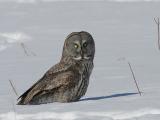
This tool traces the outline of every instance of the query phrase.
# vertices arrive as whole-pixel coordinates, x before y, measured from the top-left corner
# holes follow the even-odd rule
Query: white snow
[[[34,4],[40,2],[60,2],[73,1],[71,2],[76,1],[103,1],[118,2],[160,2],[160,0],[0,0],[0,2],[12,2],[21,3],[25,3]]]
[[[95,1],[91,2],[87,1],[71,2],[40,2],[33,0],[35,4],[20,4],[17,2],[1,2],[0,5],[0,74],[0,120],[49,120],[53,119],[58,120],[160,120],[160,86],[160,73],[159,75],[160,67],[160,52],[157,46],[157,27],[154,21],[154,17],[160,16],[160,2],[119,2]],[[73,31],[80,31],[82,30],[90,32],[95,40],[96,48],[95,60],[94,61],[95,66],[90,80],[89,87],[85,96],[80,101],[72,103],[55,103],[31,106],[20,106],[16,105],[18,96],[14,94],[9,83],[11,79],[19,95],[21,94],[42,77],[45,72],[52,66],[58,62],[61,56],[64,41],[66,36]],[[142,91],[142,96],[138,95],[131,72],[128,65],[128,60],[131,64],[134,72],[141,91]],[[24,50],[20,44],[23,42],[29,54],[35,53],[37,55],[25,55]]]
[[[0,51],[2,51],[6,49],[7,47],[3,45],[0,45]]]
[[[25,41],[31,40],[31,37],[22,32],[7,32],[9,33],[5,32],[4,33],[0,33],[0,51],[6,50],[5,49],[13,44],[18,43],[27,42]]]
[[[15,118],[19,120],[28,120],[33,119],[40,120],[44,119],[43,120],[53,119],[60,120],[68,120],[83,119],[84,117],[88,118],[92,117],[96,117],[105,118],[107,120],[121,120],[134,119],[142,117],[146,115],[160,115],[160,109],[146,108],[147,109],[143,109],[132,111],[126,111],[108,112],[66,112],[62,113],[54,112],[42,112],[34,114],[18,114],[14,112],[9,112],[5,114],[1,114],[0,117],[1,120],[14,120]]]
[[[17,32],[13,33],[0,33],[0,37],[4,37],[5,40],[3,40],[7,43],[13,43],[18,42],[22,42],[26,40],[30,39],[30,37],[23,33]]]

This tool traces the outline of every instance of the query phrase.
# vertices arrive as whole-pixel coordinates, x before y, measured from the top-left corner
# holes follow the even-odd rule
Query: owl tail
[[[27,99],[27,94],[23,94],[16,100],[19,100],[17,104],[18,105],[25,105],[29,104],[29,101]]]
[[[17,105],[26,105],[25,100],[26,99],[22,98],[18,101]]]
[[[29,99],[29,95],[30,89],[28,90],[20,96],[17,100],[19,100],[17,104],[18,105],[25,105],[29,104],[29,103],[31,99],[30,97]]]

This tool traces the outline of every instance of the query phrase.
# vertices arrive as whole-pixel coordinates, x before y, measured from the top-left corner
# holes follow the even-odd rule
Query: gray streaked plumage
[[[60,62],[48,70],[42,78],[38,81],[30,88],[17,99],[20,99],[18,103],[19,105],[34,104],[41,104],[55,102],[70,102],[77,101],[86,93],[89,82],[89,78],[93,68],[93,62],[95,51],[95,44],[93,39],[91,35],[87,32],[82,31],[80,32],[74,32],[69,35],[66,39],[64,44],[62,56]]]

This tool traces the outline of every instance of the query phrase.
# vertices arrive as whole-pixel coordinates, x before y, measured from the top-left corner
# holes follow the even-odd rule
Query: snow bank
[[[0,2],[11,2],[24,3],[30,3],[43,2],[49,2],[62,1],[105,1],[118,2],[160,2],[159,0],[0,0]]]
[[[14,120],[16,118],[18,120],[27,120],[31,119],[42,120],[54,119],[59,120],[75,120],[79,118],[82,118],[87,117],[85,118],[92,117],[96,117],[105,118],[109,120],[112,119],[116,120],[120,120],[133,119],[142,117],[148,115],[160,115],[160,109],[147,108],[145,109],[141,109],[133,111],[126,111],[108,112],[66,112],[62,113],[54,112],[42,112],[34,114],[19,114],[12,112],[10,112],[3,114],[0,115],[0,119],[3,120]]]
[[[110,0],[108,1],[121,2],[160,2],[159,0]]]

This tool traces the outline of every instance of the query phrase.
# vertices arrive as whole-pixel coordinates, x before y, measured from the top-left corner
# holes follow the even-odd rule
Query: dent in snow
[[[4,33],[0,33],[0,51],[4,50],[12,44],[14,43],[18,43],[27,41],[31,39],[31,37],[26,34],[22,32],[7,32],[9,33],[5,32]]]
[[[6,49],[8,47],[4,45],[0,45],[0,51],[2,51]]]

